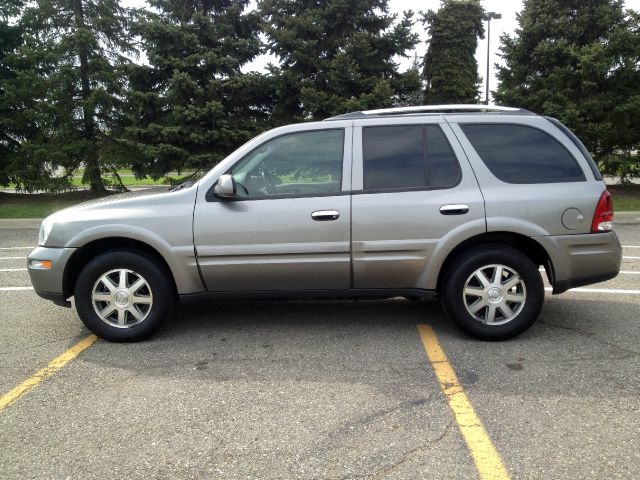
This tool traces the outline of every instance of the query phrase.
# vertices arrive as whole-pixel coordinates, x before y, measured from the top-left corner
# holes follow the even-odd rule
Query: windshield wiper
[[[178,185],[173,187],[168,191],[173,192],[186,188],[191,187],[194,183],[195,182],[191,179],[190,179],[183,182]]]

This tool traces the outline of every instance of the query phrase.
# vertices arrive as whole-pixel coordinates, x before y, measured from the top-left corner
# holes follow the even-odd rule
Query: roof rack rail
[[[427,113],[431,114],[448,113],[481,112],[515,113],[524,114],[533,114],[527,110],[518,108],[492,105],[476,104],[452,104],[448,105],[436,105],[414,106],[380,109],[352,112],[328,118],[325,120],[337,120],[363,118],[378,116],[386,116]]]

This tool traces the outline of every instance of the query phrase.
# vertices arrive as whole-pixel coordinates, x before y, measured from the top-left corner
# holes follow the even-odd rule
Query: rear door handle
[[[440,207],[440,213],[444,215],[457,215],[466,214],[469,210],[469,206],[464,204],[452,204],[448,205],[444,205]]]
[[[316,211],[311,214],[312,219],[318,221],[330,221],[338,219],[340,215],[338,211],[332,210],[319,210],[321,211]]]

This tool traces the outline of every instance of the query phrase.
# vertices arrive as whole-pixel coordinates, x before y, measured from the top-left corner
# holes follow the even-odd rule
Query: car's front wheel
[[[479,249],[474,249],[459,259],[453,266],[445,281],[443,296],[445,310],[454,322],[465,332],[477,338],[488,340],[502,340],[514,337],[529,328],[540,314],[544,300],[544,287],[537,267],[526,255],[514,248],[502,245],[489,245]]]
[[[76,308],[80,318],[87,328],[100,337],[110,341],[121,342],[130,342],[142,340],[154,334],[171,314],[176,297],[170,274],[156,259],[143,253],[117,250],[105,253],[91,260],[80,273],[77,280],[74,293]]]

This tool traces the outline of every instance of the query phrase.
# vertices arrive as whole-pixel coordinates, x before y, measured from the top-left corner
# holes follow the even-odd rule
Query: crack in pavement
[[[621,346],[612,342],[609,342],[600,338],[594,333],[587,332],[576,327],[551,323],[540,319],[539,323],[555,328],[569,331],[593,340],[597,342],[610,347],[614,347],[620,350],[629,354],[631,354],[627,356],[640,356],[640,352]]]
[[[402,457],[392,464],[367,476],[369,478],[379,478],[391,472],[399,467],[403,464],[406,463],[413,454],[443,440],[449,433],[454,422],[452,418],[440,435],[432,439],[430,439],[421,445],[411,450],[402,453]]]
[[[60,342],[71,340],[78,340],[84,337],[81,335],[71,335],[73,336],[64,337],[52,340],[35,345],[27,346],[23,347],[19,350],[12,350],[0,352],[0,356],[7,355],[15,354],[19,352],[23,352],[26,350],[33,350],[41,347],[46,346]]]

